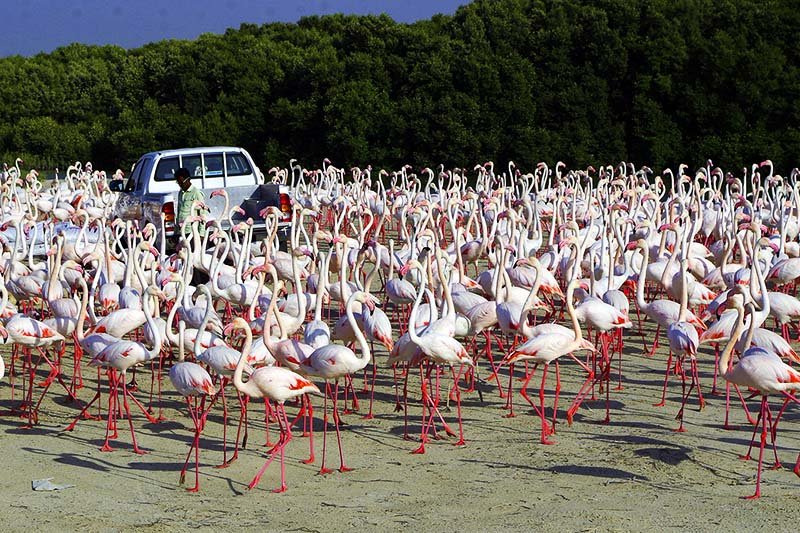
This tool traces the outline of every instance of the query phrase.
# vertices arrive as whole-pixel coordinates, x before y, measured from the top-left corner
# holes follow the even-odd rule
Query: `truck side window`
[[[191,178],[202,178],[202,168],[201,159],[200,155],[185,155],[182,159],[182,166],[188,170],[189,170]]]
[[[205,154],[204,159],[206,170],[206,177],[219,177],[223,176],[223,162],[221,153],[214,154]]]
[[[246,157],[242,154],[237,152],[226,152],[225,157],[226,161],[227,173],[228,176],[237,176],[251,174],[252,171]]]
[[[155,180],[158,181],[174,181],[174,174],[177,169],[180,168],[179,159],[176,155],[176,157],[166,157],[161,159],[156,167]]]

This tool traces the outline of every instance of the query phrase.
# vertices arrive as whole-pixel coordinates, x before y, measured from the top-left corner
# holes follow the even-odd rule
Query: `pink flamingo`
[[[575,289],[579,285],[579,280],[573,279],[568,285],[566,293],[566,304],[573,328],[569,336],[557,331],[539,334],[516,348],[504,358],[504,362],[509,364],[518,361],[532,361],[536,363],[534,370],[527,378],[522,388],[524,391],[539,364],[544,364],[542,379],[539,391],[540,404],[538,411],[541,418],[541,444],[555,444],[547,438],[553,432],[546,422],[544,399],[547,373],[550,363],[555,362],[557,379],[556,396],[554,407],[554,420],[556,412],[558,395],[560,391],[560,383],[558,365],[558,359],[564,355],[568,355],[590,374],[578,394],[579,396],[590,386],[594,376],[592,370],[575,356],[572,352],[585,349],[593,352],[596,350],[593,344],[587,340],[583,339],[581,330],[572,301],[572,297]],[[527,401],[536,408],[529,398],[523,394]]]
[[[743,308],[737,299],[734,303],[737,311],[737,321],[736,326],[719,360],[719,372],[729,382],[754,389],[762,397],[760,410],[750,447],[751,450],[759,422],[762,426],[755,493],[745,499],[755,499],[761,497],[760,488],[763,460],[763,453],[767,438],[767,429],[770,424],[773,447],[780,413],[773,424],[772,415],[768,401],[768,394],[783,394],[787,401],[799,402],[791,393],[800,389],[800,373],[785,363],[773,352],[757,347],[747,349],[733,367],[728,369],[734,347],[744,328],[745,310],[752,315],[755,306],[751,301]],[[750,344],[755,321],[751,319],[750,329],[745,342],[745,346]],[[744,459],[750,459],[750,449]],[[776,465],[780,464],[776,455]]]
[[[351,349],[345,346],[334,344],[323,346],[313,351],[303,364],[306,373],[325,379],[326,383],[326,392],[324,408],[323,429],[323,456],[320,474],[330,473],[331,469],[325,468],[327,431],[327,397],[331,398],[333,406],[333,416],[340,457],[340,473],[353,470],[345,465],[341,441],[337,403],[339,378],[347,376],[364,369],[371,359],[371,350],[355,319],[353,308],[357,302],[370,308],[374,308],[374,303],[364,291],[357,291],[352,294],[348,300],[345,309],[347,318],[361,350],[361,355],[357,356]],[[328,380],[334,379],[336,383],[332,393]]]
[[[198,364],[184,361],[183,345],[179,350],[179,362],[173,365],[169,372],[169,378],[173,386],[181,396],[185,397],[188,409],[195,428],[194,437],[180,475],[180,484],[184,483],[187,466],[193,450],[195,451],[195,485],[186,491],[196,493],[199,489],[199,445],[200,435],[204,427],[208,413],[211,407],[204,409],[206,396],[213,395],[217,392],[207,371]],[[203,397],[202,403],[198,409],[197,400],[198,395]]]
[[[152,317],[150,308],[152,297],[164,298],[163,292],[154,287],[149,287],[146,292],[146,297],[144,301],[146,321],[153,332],[154,342],[153,348],[148,350],[142,343],[125,340],[120,340],[110,345],[103,350],[90,362],[90,366],[110,366],[112,377],[111,389],[109,398],[108,419],[105,442],[100,451],[113,451],[109,443],[109,432],[111,427],[115,427],[113,421],[119,394],[119,383],[122,382],[123,394],[123,405],[128,419],[132,437],[134,452],[140,455],[146,453],[139,448],[136,440],[132,417],[128,402],[128,397],[139,407],[151,423],[155,423],[156,419],[149,414],[146,409],[133,395],[128,389],[125,379],[127,370],[135,365],[154,360],[159,357],[162,341],[160,335]],[[120,371],[120,377],[116,380],[115,371]]]
[[[433,365],[446,365],[450,366],[454,382],[454,390],[456,394],[457,412],[459,427],[459,440],[455,443],[456,447],[465,445],[461,412],[461,396],[458,383],[463,365],[474,366],[474,362],[461,343],[449,335],[441,333],[429,326],[420,336],[413,324],[409,324],[408,332],[411,342],[417,346]],[[430,375],[433,367],[429,366],[426,378],[422,384],[423,412],[423,420],[420,446],[413,453],[425,453],[425,444],[428,440],[427,434],[434,421],[434,414],[438,412],[438,390],[437,398],[433,399],[428,392],[425,383],[426,379],[430,383]],[[415,316],[425,290],[426,280],[424,276],[411,315]],[[425,404],[428,404],[429,415],[427,421],[425,415]],[[459,373],[455,371],[454,365],[459,365]],[[438,385],[438,367],[437,369],[437,387]]]
[[[251,374],[247,382],[243,382],[243,373],[246,361],[252,345],[252,333],[247,322],[240,317],[236,317],[224,330],[228,335],[234,330],[244,331],[245,339],[240,358],[233,375],[233,381],[235,388],[250,398],[261,398],[275,402],[278,415],[280,434],[278,443],[272,450],[269,457],[248,486],[249,490],[255,488],[269,465],[273,460],[276,454],[280,452],[281,476],[281,485],[272,492],[282,492],[286,491],[284,452],[286,446],[292,437],[284,406],[285,401],[294,398],[307,394],[321,395],[317,386],[298,374],[288,369],[280,367],[260,367]]]

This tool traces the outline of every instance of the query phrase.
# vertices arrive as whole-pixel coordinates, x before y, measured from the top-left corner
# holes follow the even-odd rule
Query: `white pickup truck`
[[[223,195],[210,195],[214,190],[223,189],[227,192],[229,211],[236,206],[241,207],[245,214],[235,213],[231,217],[234,223],[249,218],[253,218],[255,230],[264,229],[264,223],[258,213],[267,206],[279,207],[284,215],[278,230],[280,240],[285,242],[291,222],[291,202],[288,185],[264,183],[264,177],[246,150],[236,147],[217,146],[168,150],[146,153],[139,158],[126,182],[120,181],[110,183],[111,189],[121,193],[115,209],[115,215],[128,220],[138,220],[142,226],[149,222],[160,228],[161,213],[165,214],[165,231],[167,238],[173,241],[177,230],[175,223],[179,190],[174,174],[181,167],[188,169],[194,186],[203,191],[210,213],[207,218],[219,220],[222,226],[227,229],[229,213],[224,212],[225,200]]]

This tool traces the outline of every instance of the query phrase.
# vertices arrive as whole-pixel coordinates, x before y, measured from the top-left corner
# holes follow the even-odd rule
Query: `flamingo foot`
[[[653,404],[654,407],[664,407],[665,405],[665,400],[661,400],[663,401]]]
[[[749,496],[742,497],[742,499],[749,500],[759,499],[761,495],[760,494],[760,490],[757,490],[753,495]]]
[[[286,492],[287,488],[286,484],[281,484],[281,486],[277,488],[272,490],[273,493],[282,493]]]
[[[541,439],[541,444],[546,445],[554,445],[557,443],[554,441],[550,440],[545,437],[544,437],[542,438]]]
[[[750,457],[749,453],[745,455],[740,455],[739,458],[740,460],[747,461],[751,460],[751,455]]]
[[[511,412],[501,416],[503,417],[501,418],[514,418],[517,416],[516,413]]]
[[[318,475],[326,475],[332,473],[333,471],[332,469],[324,467],[322,467],[318,473]]]
[[[342,465],[338,470],[340,471],[338,472],[344,473],[348,472],[353,471],[353,468]]]
[[[187,488],[186,491],[187,492],[191,493],[195,493],[199,492],[199,485],[197,485],[191,488]]]
[[[370,420],[374,419],[374,415],[372,413],[368,413],[361,418],[365,420]]]
[[[777,461],[769,468],[772,470],[778,470],[783,468],[783,464],[778,461]]]
[[[313,454],[308,458],[306,459],[301,461],[301,463],[306,464],[313,464],[315,461],[315,457]]]
[[[411,452],[409,453],[414,454],[425,454],[425,448],[424,444],[421,444],[419,447]]]
[[[458,447],[462,447],[466,446],[466,442],[462,437],[461,439],[453,444],[454,446]]]
[[[107,443],[106,443],[101,447],[98,449],[102,452],[112,452],[115,450]]]

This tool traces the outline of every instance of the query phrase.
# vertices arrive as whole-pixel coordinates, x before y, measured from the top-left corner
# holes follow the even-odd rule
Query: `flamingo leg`
[[[539,391],[541,426],[541,444],[548,445],[556,444],[555,442],[548,439],[549,432],[547,425],[545,409],[545,392],[546,380],[549,363],[545,363],[543,369],[542,378]]]
[[[113,419],[115,415],[118,384],[118,379],[114,370],[109,370],[109,374],[108,417],[106,427],[106,435],[104,444],[99,451],[108,452],[114,451],[110,444],[109,439],[112,438],[110,435],[111,428],[115,426]],[[113,438],[116,438],[116,429],[115,429]]]
[[[672,369],[672,365],[673,355],[671,349],[669,352],[666,368],[663,386],[662,393],[662,397],[661,401],[652,405],[656,407],[661,407],[665,406],[666,391],[670,373]]]
[[[760,437],[760,447],[757,471],[756,490],[753,495],[745,497],[744,499],[755,499],[760,498],[760,487],[763,464],[763,455],[767,437],[767,431],[768,405],[767,397],[765,394],[762,398],[761,407],[758,418],[762,425],[762,429]],[[751,447],[753,443],[751,440]]]
[[[323,430],[323,441],[322,462],[320,470],[318,474],[322,475],[327,474],[332,472],[332,470],[325,467],[327,438],[328,414],[328,399],[331,394],[330,384],[327,379],[325,384],[326,390],[324,398]]]
[[[340,420],[337,406],[338,386],[338,379],[335,386],[335,391],[332,402],[333,404],[333,411],[334,425],[337,437],[337,442],[339,450],[340,462],[339,472],[347,472],[352,470],[352,468],[346,466],[343,451],[341,439]],[[355,392],[353,389],[353,393],[355,396]],[[351,386],[352,388],[352,381]]]
[[[457,406],[457,412],[459,427],[459,440],[453,445],[458,446],[465,446],[466,444],[464,437],[463,428],[463,424],[461,412],[461,394],[458,382],[461,372],[460,368],[458,374],[456,374],[455,369],[451,366],[451,371],[453,375]]]
[[[131,432],[134,451],[135,454],[143,455],[147,453],[139,448],[136,440],[132,417],[129,406],[128,402],[128,398],[130,395],[133,399],[127,388],[127,384],[124,378],[124,373],[122,374],[123,394],[123,403],[126,414],[127,415]],[[144,411],[143,405],[142,407],[143,411]]]

